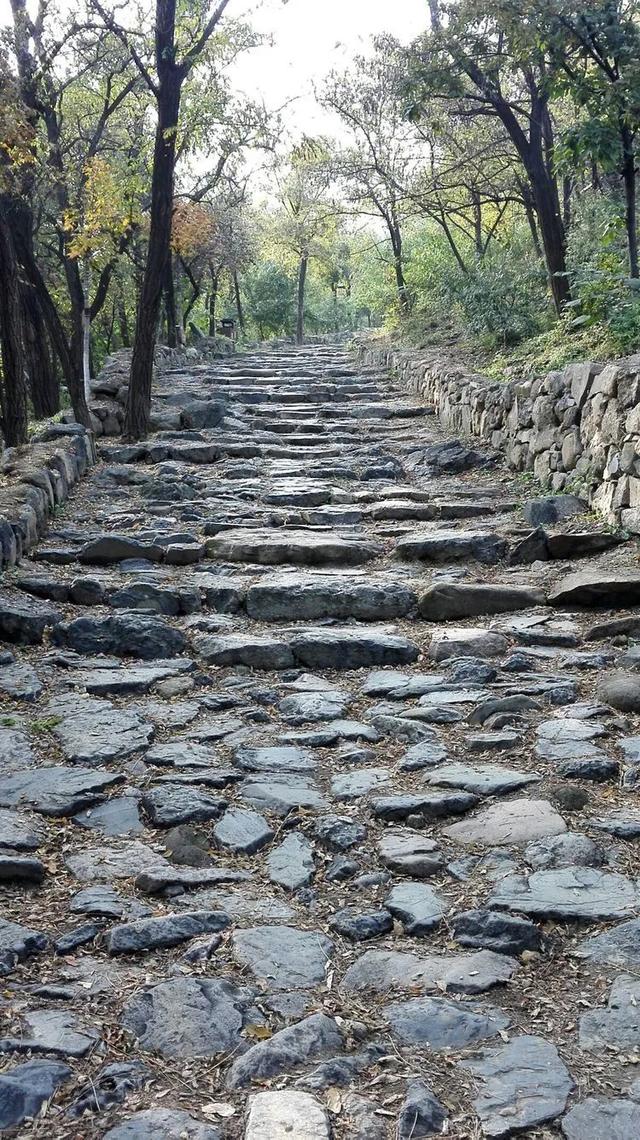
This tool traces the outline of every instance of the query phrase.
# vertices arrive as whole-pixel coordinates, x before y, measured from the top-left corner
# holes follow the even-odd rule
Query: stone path
[[[100,465],[80,487],[31,561],[6,578],[0,595],[0,820],[1,1128],[25,1137],[229,1140],[416,1140],[421,1136],[616,1139],[640,1135],[640,886],[638,878],[640,735],[640,584],[636,550],[581,514],[575,499],[528,501],[531,492],[483,451],[440,435],[436,419],[379,373],[359,370],[345,350],[322,347],[242,356],[162,377],[154,401],[158,433],[143,445],[104,444]]]

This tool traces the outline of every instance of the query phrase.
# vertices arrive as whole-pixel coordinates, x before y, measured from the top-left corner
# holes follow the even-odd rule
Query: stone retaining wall
[[[472,372],[434,352],[400,350],[382,341],[374,344],[363,339],[357,343],[358,358],[367,365],[388,367],[409,389],[431,404],[445,429],[457,435],[480,437],[502,454],[510,467],[519,472],[531,472],[543,486],[554,492],[571,491],[585,497],[593,508],[610,522],[640,534],[640,354],[606,364],[590,362],[576,363],[538,379],[501,383]]]
[[[3,453],[0,465],[0,570],[13,565],[33,548],[46,530],[49,520],[66,500],[71,489],[96,461],[94,436],[79,425],[49,424],[28,446],[8,449]]]

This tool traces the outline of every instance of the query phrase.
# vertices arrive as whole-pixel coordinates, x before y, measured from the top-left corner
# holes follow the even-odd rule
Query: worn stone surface
[[[136,445],[108,438],[122,423],[131,353],[116,353],[93,386],[102,459],[34,547],[46,517],[36,502],[54,501],[82,470],[72,425],[54,424],[24,453],[7,453],[0,513],[17,490],[22,522],[0,523],[0,563],[22,563],[5,575],[0,608],[0,872],[3,908],[0,936],[5,1050],[45,1050],[51,1066],[64,1054],[72,1071],[31,1126],[24,1087],[4,1093],[16,1064],[7,1051],[0,1080],[0,1120],[7,1104],[19,1130],[133,1138],[299,1140],[416,1140],[419,1135],[570,1134],[572,1114],[587,1102],[594,1122],[577,1125],[585,1136],[635,1129],[633,1076],[625,1066],[636,1055],[635,978],[640,960],[640,899],[633,862],[639,834],[640,731],[636,725],[640,588],[633,543],[594,515],[566,516],[570,479],[615,523],[636,532],[640,498],[640,361],[575,365],[546,377],[489,384],[432,348],[394,354],[394,374],[379,367],[385,348],[377,336],[357,351],[323,342],[300,347],[285,342],[221,356],[221,337],[181,349],[157,348],[150,434]],[[581,1093],[565,1108],[567,1084],[553,1047],[579,1068]],[[528,504],[512,471],[528,471],[546,483]],[[492,1073],[450,1068],[458,1061],[494,1066]],[[470,433],[492,444],[475,451]]]

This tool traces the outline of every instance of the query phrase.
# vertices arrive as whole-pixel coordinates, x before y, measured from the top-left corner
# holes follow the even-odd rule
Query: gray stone
[[[605,676],[598,686],[598,698],[619,711],[630,713],[640,713],[640,674],[632,672],[615,672]]]
[[[531,922],[495,911],[485,910],[469,910],[454,916],[452,924],[453,936],[461,945],[475,947],[519,957],[525,950],[539,952],[542,947],[542,935],[538,928]]]
[[[22,645],[41,644],[46,630],[61,621],[62,614],[53,607],[40,604],[30,599],[11,597],[6,594],[0,594],[0,638],[13,643]]]
[[[447,907],[430,887],[420,882],[405,881],[394,886],[384,901],[384,905],[401,923],[406,933],[415,936],[425,935],[439,925]]]
[[[317,819],[314,826],[315,835],[327,846],[332,850],[343,851],[363,842],[366,837],[366,829],[363,824],[351,818],[334,815],[327,815]]]
[[[52,632],[52,640],[54,644],[85,654],[111,654],[124,657],[136,657],[142,660],[149,660],[173,657],[183,652],[187,645],[186,638],[183,632],[161,619],[138,613],[123,613],[102,618],[82,617],[57,625]]]
[[[4,695],[14,699],[32,701],[36,699],[43,690],[43,686],[36,672],[31,665],[25,662],[15,662],[10,664],[4,665],[0,668],[0,695]]]
[[[117,954],[134,953],[161,948],[169,948],[206,933],[214,933],[224,929],[231,923],[229,918],[223,911],[191,911],[181,914],[172,914],[154,918],[144,918],[111,927],[106,936],[106,946],[109,953],[113,955]]]
[[[334,720],[342,717],[351,701],[350,694],[337,690],[317,693],[302,693],[289,695],[280,702],[279,710],[284,719],[291,724],[301,724]]]
[[[389,1024],[393,1035],[404,1045],[425,1045],[432,1050],[458,1050],[476,1046],[479,1042],[495,1037],[509,1026],[509,1018],[498,1009],[491,1007],[480,1007],[460,1001],[453,1001],[443,998],[422,997],[393,1003],[382,1008],[382,1015]]]
[[[636,883],[621,874],[584,867],[568,867],[557,870],[536,871],[527,878],[517,875],[509,875],[498,884],[489,900],[490,906],[542,917],[556,918],[565,921],[593,921],[628,917],[636,911],[640,901],[640,897]]]
[[[587,607],[624,608],[632,607],[640,603],[640,574],[624,573],[611,573],[587,571],[571,574],[562,579],[548,597],[549,605],[571,608],[575,606]]]
[[[567,518],[582,514],[589,508],[587,502],[569,494],[565,494],[531,499],[524,503],[522,508],[524,516],[527,522],[534,527],[552,525]]]
[[[469,532],[452,530],[413,535],[409,538],[402,538],[397,542],[395,553],[398,558],[405,560],[418,560],[441,564],[463,560],[476,560],[485,564],[495,564],[505,557],[507,549],[507,541],[498,534],[487,532]]]
[[[411,1080],[408,1085],[406,1096],[400,1110],[397,1125],[397,1140],[417,1140],[422,1137],[442,1134],[444,1124],[448,1116],[448,1112],[435,1096],[426,1083],[420,1080]]]
[[[179,784],[166,784],[157,786],[142,794],[141,803],[151,822],[154,826],[169,827],[182,823],[211,820],[218,818],[227,806],[227,801],[204,793],[195,788]]]
[[[542,591],[529,589],[525,587],[507,585],[446,582],[433,585],[419,597],[418,610],[421,616],[427,620],[439,622],[464,618],[531,608],[545,604],[545,596]]]
[[[126,535],[106,534],[85,544],[78,554],[79,561],[87,563],[104,564],[120,561],[127,558],[142,558],[159,563],[163,556],[163,551],[161,547],[151,544],[146,544]]]
[[[16,854],[0,853],[0,883],[9,882],[32,884],[40,884],[45,877],[46,871],[44,864],[37,858]]]
[[[22,962],[28,957],[45,949],[48,943],[47,937],[43,934],[0,917],[0,976],[4,976],[10,973],[18,962]]]
[[[425,777],[425,782],[431,785],[460,788],[480,796],[500,795],[515,791],[532,783],[538,782],[542,777],[536,773],[529,773],[494,764],[488,764],[472,766],[461,763],[450,763],[439,767]]]
[[[331,940],[319,932],[298,930],[288,926],[258,926],[234,932],[232,953],[239,964],[248,968],[255,977],[267,984],[271,991],[306,988],[321,984],[324,980],[333,947]]]
[[[60,718],[60,723],[55,724],[52,731],[60,742],[65,756],[75,762],[98,766],[116,759],[123,759],[144,748],[151,740],[154,730],[137,712],[117,707],[109,701],[74,695],[70,696],[60,696],[50,702],[47,711],[53,717]]]
[[[457,955],[430,955],[422,958],[411,953],[382,950],[369,950],[348,968],[342,982],[343,989],[348,992],[368,992],[383,993],[392,989],[414,989],[423,991],[440,990],[456,993],[477,994],[499,984],[503,984],[510,980],[517,968],[517,963],[514,959],[487,950]]]
[[[21,813],[0,809],[0,854],[4,848],[9,848],[15,851],[35,851],[40,845],[43,838],[42,826]]]
[[[72,1071],[65,1063],[48,1060],[33,1060],[13,1067],[0,1074],[0,1128],[3,1129],[19,1125],[29,1119],[37,1117],[43,1107],[54,1095],[58,1087],[71,1077]]]
[[[361,911],[354,907],[345,907],[335,913],[330,924],[332,929],[355,942],[364,941],[389,933],[393,928],[393,919],[388,909],[381,909]]]
[[[333,777],[331,781],[331,793],[336,799],[344,801],[358,800],[377,787],[388,782],[392,776],[391,770],[383,768],[364,768],[357,771]]]
[[[441,818],[449,815],[462,814],[478,804],[478,797],[465,792],[448,793],[413,794],[390,796],[372,801],[372,814],[378,818],[390,820],[404,820],[414,816],[426,820]]]
[[[7,727],[0,727],[0,771],[3,777],[9,772],[17,772],[30,767],[35,759],[28,738],[23,732]]]
[[[374,666],[405,664],[417,661],[419,654],[419,647],[409,639],[378,630],[361,630],[349,627],[311,627],[294,633],[289,637],[289,643],[297,661],[306,668],[343,670]]]
[[[628,1049],[636,1053],[640,1045],[640,1014],[637,1009],[640,998],[640,982],[635,976],[621,975],[615,979],[611,988],[606,1009],[590,1009],[580,1017],[579,1028],[579,1044],[582,1049],[602,1053],[603,1048],[610,1047],[623,1051]]]
[[[246,1140],[293,1140],[330,1140],[330,1128],[327,1114],[316,1098],[308,1093],[291,1090],[277,1090],[258,1093],[250,1099],[248,1119],[244,1136]]]
[[[153,869],[162,869],[164,865],[170,870],[170,864],[166,863],[162,856],[137,840],[130,840],[125,844],[110,844],[103,842],[100,846],[86,847],[67,857],[65,862],[67,867],[75,877],[84,882],[110,882],[117,879],[127,879],[138,873]]]
[[[103,1140],[221,1140],[221,1134],[218,1129],[202,1122],[184,1111],[161,1108],[155,1108],[139,1111],[104,1134]]]
[[[464,844],[481,844],[487,846],[498,846],[525,843],[546,836],[559,834],[567,830],[564,820],[547,800],[517,799],[492,804],[468,819],[445,828],[445,834],[451,839]]]
[[[581,942],[574,952],[577,957],[584,958],[594,962],[607,964],[613,966],[637,968],[640,964],[640,919],[634,918],[629,921],[621,923],[610,929],[595,935]]]
[[[503,634],[480,628],[467,629],[463,628],[446,627],[433,633],[428,655],[434,661],[439,662],[466,655],[471,655],[482,658],[500,656],[506,652],[508,647],[508,640]]]
[[[56,765],[6,775],[0,782],[0,804],[4,807],[30,807],[46,815],[55,816],[69,816],[99,801],[108,788],[123,781],[122,775],[105,773],[87,768]]]
[[[312,752],[307,749],[296,747],[271,746],[267,747],[242,747],[235,752],[235,762],[240,767],[246,770],[256,772],[283,773],[290,772],[311,772],[316,768],[317,764]]]
[[[213,836],[217,846],[235,853],[253,854],[270,842],[275,834],[264,817],[256,812],[238,807],[231,807],[225,813],[213,829]]]
[[[105,669],[95,669],[79,675],[78,682],[84,686],[88,693],[96,696],[119,695],[130,693],[143,693],[159,682],[174,677],[189,670],[192,665],[192,661],[176,661],[172,663],[154,662],[147,664],[131,664],[125,668]]]
[[[289,575],[275,578],[266,577],[251,585],[247,592],[246,606],[249,617],[263,621],[317,620],[329,618],[365,621],[384,621],[407,616],[416,605],[416,593],[402,582],[383,579],[364,579],[330,575],[321,577]]]
[[[289,890],[294,891],[309,884],[313,877],[315,869],[313,853],[313,847],[305,836],[297,832],[293,832],[287,836],[279,846],[270,852],[267,861],[269,880]]]
[[[140,819],[138,811],[138,798],[133,796],[114,797],[104,803],[73,816],[73,822],[90,830],[98,831],[107,836],[136,835],[144,832],[144,826]]]
[[[322,1013],[317,1013],[276,1033],[269,1039],[255,1045],[233,1063],[227,1078],[227,1086],[239,1089],[255,1079],[270,1079],[314,1058],[341,1051],[343,1044],[342,1036],[334,1020]]]
[[[447,751],[439,741],[428,738],[412,745],[402,757],[399,763],[399,768],[404,771],[412,771],[435,766],[447,760]]]
[[[248,780],[240,786],[242,799],[256,807],[272,812],[282,818],[287,816],[289,812],[298,809],[323,810],[328,806],[326,801],[315,785],[301,778],[289,777],[283,774],[274,776],[272,779]]]
[[[103,917],[135,919],[145,917],[151,914],[150,908],[134,898],[125,898],[121,896],[112,888],[102,885],[85,888],[76,893],[70,900],[69,908],[72,913],[79,913]]]
[[[178,867],[158,860],[158,864],[138,873],[135,882],[136,887],[144,893],[153,894],[175,893],[179,890],[218,885],[225,883],[246,881],[250,877],[247,873],[231,868],[217,866],[208,868],[186,866]]]
[[[435,840],[426,837],[414,831],[398,829],[385,832],[379,841],[378,848],[381,860],[389,869],[420,879],[429,877],[441,870],[444,864],[444,860]]]
[[[587,836],[579,833],[565,832],[564,834],[543,838],[528,845],[523,854],[525,861],[536,870],[551,869],[574,866],[599,867],[605,863],[605,852],[600,846]]]
[[[240,633],[220,636],[209,636],[198,638],[195,643],[195,647],[200,657],[209,664],[221,666],[243,665],[253,669],[276,670],[287,669],[294,665],[294,657],[291,649],[286,641],[273,635],[244,634]]]
[[[569,1111],[564,1117],[561,1123],[562,1133],[567,1140],[628,1140],[640,1134],[640,1104],[633,1100],[618,1098],[588,1097]]]
[[[72,1012],[47,1009],[34,1009],[20,1016],[21,1026],[19,1036],[0,1038],[0,1053],[12,1052],[47,1053],[62,1057],[81,1058],[96,1047],[100,1039],[97,1030],[89,1026],[78,1024]]]
[[[220,561],[240,562],[269,565],[282,564],[316,566],[350,566],[362,564],[376,557],[382,549],[374,544],[361,541],[349,541],[336,536],[296,530],[287,528],[286,531],[228,530],[206,542],[207,556]]]
[[[506,1137],[517,1131],[525,1130],[555,1119],[564,1111],[569,1095],[575,1086],[573,1080],[552,1044],[537,1037],[525,1036],[512,1040],[500,1050],[485,1053],[482,1060],[460,1062],[459,1067],[472,1073],[483,1084],[474,1105],[486,1136],[494,1138]]]
[[[215,1056],[220,1053],[236,1051],[242,1044],[241,1032],[251,1009],[252,993],[225,980],[189,977],[180,977],[168,980],[136,994],[125,1003],[122,1019],[122,1026],[136,1038],[142,1049],[155,1052],[169,1059],[180,1059]]]

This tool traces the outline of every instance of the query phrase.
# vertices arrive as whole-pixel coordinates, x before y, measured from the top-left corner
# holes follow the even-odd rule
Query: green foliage
[[[621,354],[635,350],[640,342],[640,293],[627,276],[625,249],[625,234],[619,203],[614,195],[601,193],[581,196],[577,203],[568,243],[568,265],[574,298],[567,319],[570,329],[599,327],[614,353]]]
[[[293,276],[271,260],[265,260],[251,267],[244,279],[244,288],[246,311],[251,326],[260,339],[266,339],[271,336],[289,335],[293,327],[295,282]]]

